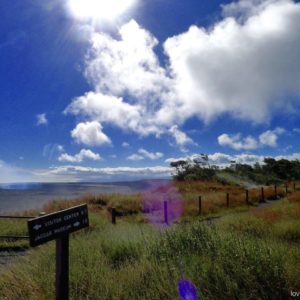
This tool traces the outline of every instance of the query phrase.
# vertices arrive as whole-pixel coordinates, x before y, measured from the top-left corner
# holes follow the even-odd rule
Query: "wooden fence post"
[[[226,196],[226,203],[228,209],[229,207],[229,193],[227,193]]]
[[[246,204],[249,205],[249,192],[250,191],[246,190]]]
[[[296,183],[293,183],[293,188],[295,192],[296,190]]]
[[[261,190],[261,201],[259,202],[265,202],[264,189],[264,187],[262,187]]]
[[[277,185],[275,184],[274,186],[275,198],[276,200],[277,198]]]
[[[112,212],[112,224],[116,224],[116,210],[113,206],[112,210],[111,214]]]
[[[288,192],[288,183],[285,183],[285,185],[286,195]]]
[[[199,196],[198,201],[198,212],[200,216],[202,213],[202,198],[203,197]]]
[[[169,224],[168,221],[168,202],[166,201],[164,201],[164,223],[168,225]]]

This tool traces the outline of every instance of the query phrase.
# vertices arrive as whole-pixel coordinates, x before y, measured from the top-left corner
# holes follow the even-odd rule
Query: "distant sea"
[[[140,192],[147,188],[153,181],[148,181],[143,181],[126,182],[108,183],[29,183],[7,184],[0,184],[0,213],[15,212],[30,209],[40,209],[43,205],[49,201],[57,199],[70,199],[79,197],[88,194],[103,194],[116,193],[127,194]]]

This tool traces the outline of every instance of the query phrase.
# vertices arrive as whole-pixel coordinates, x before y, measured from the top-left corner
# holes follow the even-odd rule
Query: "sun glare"
[[[108,20],[110,21],[125,13],[129,9],[130,9],[137,0],[69,0],[69,7],[72,14],[75,18],[82,19],[104,20]]]

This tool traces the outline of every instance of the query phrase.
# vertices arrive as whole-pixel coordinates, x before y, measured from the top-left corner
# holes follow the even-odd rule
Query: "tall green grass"
[[[147,224],[121,222],[115,226],[106,221],[99,221],[96,214],[91,219],[92,229],[73,234],[70,243],[70,290],[72,299],[178,299],[178,280],[188,279],[194,283],[197,288],[199,299],[288,299],[290,290],[300,290],[299,264],[300,251],[298,238],[294,224],[297,220],[297,215],[292,213],[299,204],[287,204],[274,209],[283,211],[282,218],[268,220],[269,213],[260,215],[246,213],[228,216],[209,227],[195,219],[188,223],[175,225],[170,228],[159,231]],[[0,279],[0,299],[54,299],[54,241],[31,250],[29,254],[8,267],[5,273]]]
[[[197,288],[199,299],[288,299],[290,290],[296,291],[300,290],[300,204],[297,193],[288,195],[288,199],[266,209],[245,207],[244,190],[238,187],[226,186],[216,183],[210,185],[191,182],[187,184],[178,184],[177,189],[182,192],[183,206],[183,218],[171,227],[158,230],[145,222],[141,194],[133,196],[119,195],[87,195],[83,198],[70,201],[54,201],[43,208],[47,212],[58,210],[85,202],[89,203],[90,219],[90,228],[71,234],[70,249],[70,285],[71,299],[143,299],[147,300],[160,299],[178,299],[178,282],[182,279],[188,279],[194,283]],[[24,256],[1,268],[0,287],[0,299],[54,299],[55,261],[55,242],[50,242],[31,250]],[[11,221],[5,220],[0,222],[0,230],[3,235],[27,235],[26,221]],[[203,194],[203,207],[205,215],[230,212],[227,216],[215,221],[209,226],[203,224],[197,214],[199,193]],[[112,207],[116,208],[119,214],[116,225],[112,225],[110,219],[110,211]],[[232,193],[232,210],[226,209],[225,192]],[[253,202],[259,200],[259,190],[252,190],[249,194]],[[15,247],[28,247],[28,241],[16,242]],[[272,197],[274,190],[266,189],[266,197]]]

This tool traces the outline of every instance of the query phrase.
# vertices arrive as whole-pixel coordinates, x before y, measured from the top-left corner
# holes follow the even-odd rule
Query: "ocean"
[[[38,209],[42,208],[43,204],[47,203],[48,201],[60,199],[70,199],[82,196],[86,194],[101,194],[116,193],[127,194],[139,192],[145,189],[149,185],[149,181],[138,181],[134,182],[104,183],[30,183],[8,184],[0,184],[0,213],[2,214],[10,212],[12,213],[17,211],[21,211],[29,209]]]

